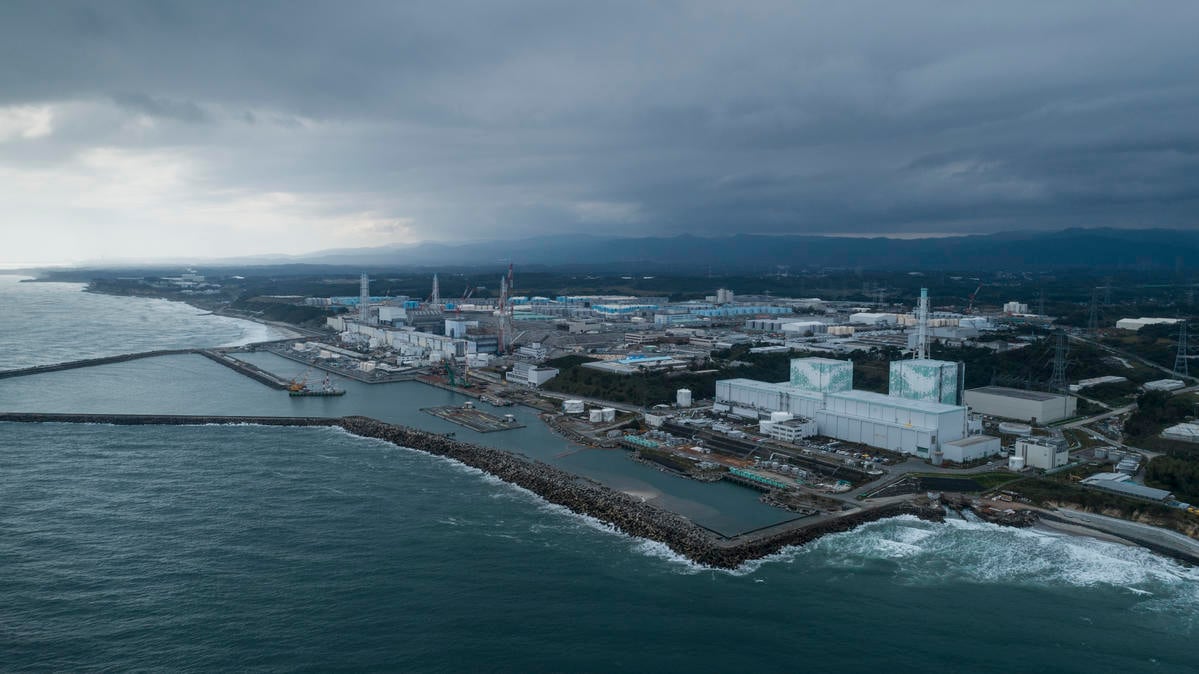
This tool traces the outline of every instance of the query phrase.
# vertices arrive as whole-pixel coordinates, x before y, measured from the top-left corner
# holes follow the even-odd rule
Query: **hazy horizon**
[[[1199,89],[1196,3],[1014,2],[980,7],[923,0],[901,3],[609,3],[586,5],[527,0],[493,3],[121,2],[0,3],[0,38],[8,49],[0,71],[0,209],[5,257],[18,260],[72,260],[263,255],[417,242],[515,239],[548,234],[597,233],[620,236],[735,233],[930,236],[1101,226],[1195,228],[1199,195]]]

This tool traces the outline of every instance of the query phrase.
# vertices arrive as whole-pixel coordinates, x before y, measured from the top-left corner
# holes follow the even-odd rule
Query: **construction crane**
[[[477,287],[478,286],[469,286],[464,292],[461,298],[455,307],[455,313],[461,313],[461,308],[464,303],[472,297]]]
[[[288,385],[289,392],[297,392],[306,388],[308,376],[311,371],[311,367],[301,375],[291,380]]]
[[[972,314],[973,312],[975,300],[978,294],[981,290],[984,285],[980,283],[974,292],[969,295],[969,299],[967,308],[965,309],[964,313],[968,314]]]
[[[447,378],[447,382],[451,387],[460,388],[471,388],[471,383],[464,378],[459,379],[451,363],[447,361],[445,364],[445,370]]]

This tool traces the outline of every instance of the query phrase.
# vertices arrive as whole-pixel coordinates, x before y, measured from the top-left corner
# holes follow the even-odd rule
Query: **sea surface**
[[[0,671],[263,671],[776,672],[1190,672],[1199,662],[1192,644],[1199,633],[1199,571],[1139,548],[1034,529],[1012,529],[961,520],[935,524],[904,517],[877,522],[726,572],[697,567],[655,543],[629,537],[459,463],[329,429],[244,426],[147,427],[0,423]],[[202,359],[183,356],[0,381],[0,410],[158,411],[316,413],[326,401],[308,408]],[[488,434],[488,442],[565,462],[572,459],[652,497],[689,501],[689,494],[596,458],[618,453],[578,452],[532,423],[528,435]],[[412,383],[376,392],[352,390],[338,404],[435,427],[440,421],[418,411],[454,395]],[[42,318],[65,323],[25,341],[5,328],[1,335],[9,362],[44,362],[47,348],[78,355],[71,343],[92,330],[52,310]],[[188,316],[195,347],[241,340],[187,309],[163,303],[163,317],[149,313],[151,325]],[[758,515],[734,490],[715,509],[729,511],[727,526],[744,526]],[[24,286],[0,284],[0,308],[27,311]],[[70,303],[79,287],[58,287],[40,302]],[[137,349],[165,346],[126,324]]]
[[[84,284],[25,282],[29,277],[0,274],[0,371],[53,363],[151,350],[235,345],[286,337],[279,330],[255,322],[212,315],[184,303],[150,298],[122,297],[83,292]]]

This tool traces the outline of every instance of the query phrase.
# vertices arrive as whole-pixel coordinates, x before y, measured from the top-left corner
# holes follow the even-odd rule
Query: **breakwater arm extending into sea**
[[[938,521],[944,517],[940,507],[923,507],[911,502],[896,503],[874,508],[867,507],[831,516],[800,520],[759,533],[726,539],[675,513],[669,512],[619,491],[545,463],[511,452],[477,445],[433,433],[360,416],[342,417],[294,417],[86,414],[0,413],[0,422],[100,423],[126,425],[256,424],[274,426],[316,426],[339,427],[355,435],[384,440],[400,446],[452,459],[476,468],[535,493],[547,501],[607,523],[629,535],[661,542],[677,553],[700,564],[718,568],[735,568],[748,561],[770,555],[785,547],[802,544],[827,534],[850,530],[869,521],[910,513],[923,519]]]
[[[240,373],[256,381],[276,389],[283,389],[287,387],[288,382],[251,364],[228,356],[223,350],[188,348],[184,349],[160,350],[122,354],[43,365],[11,370],[0,371],[0,379],[18,377],[118,363],[155,357],[190,354],[200,355]]]

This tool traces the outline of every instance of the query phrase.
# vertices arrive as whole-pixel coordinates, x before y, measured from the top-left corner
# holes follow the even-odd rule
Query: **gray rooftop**
[[[1036,401],[1047,401],[1061,398],[1062,396],[1057,394],[1046,392],[995,386],[988,386],[972,389],[968,389],[965,393],[982,393],[992,395]]]
[[[964,447],[998,440],[994,436],[982,435],[976,435],[972,436],[968,436],[957,440],[949,441],[942,444]]]

